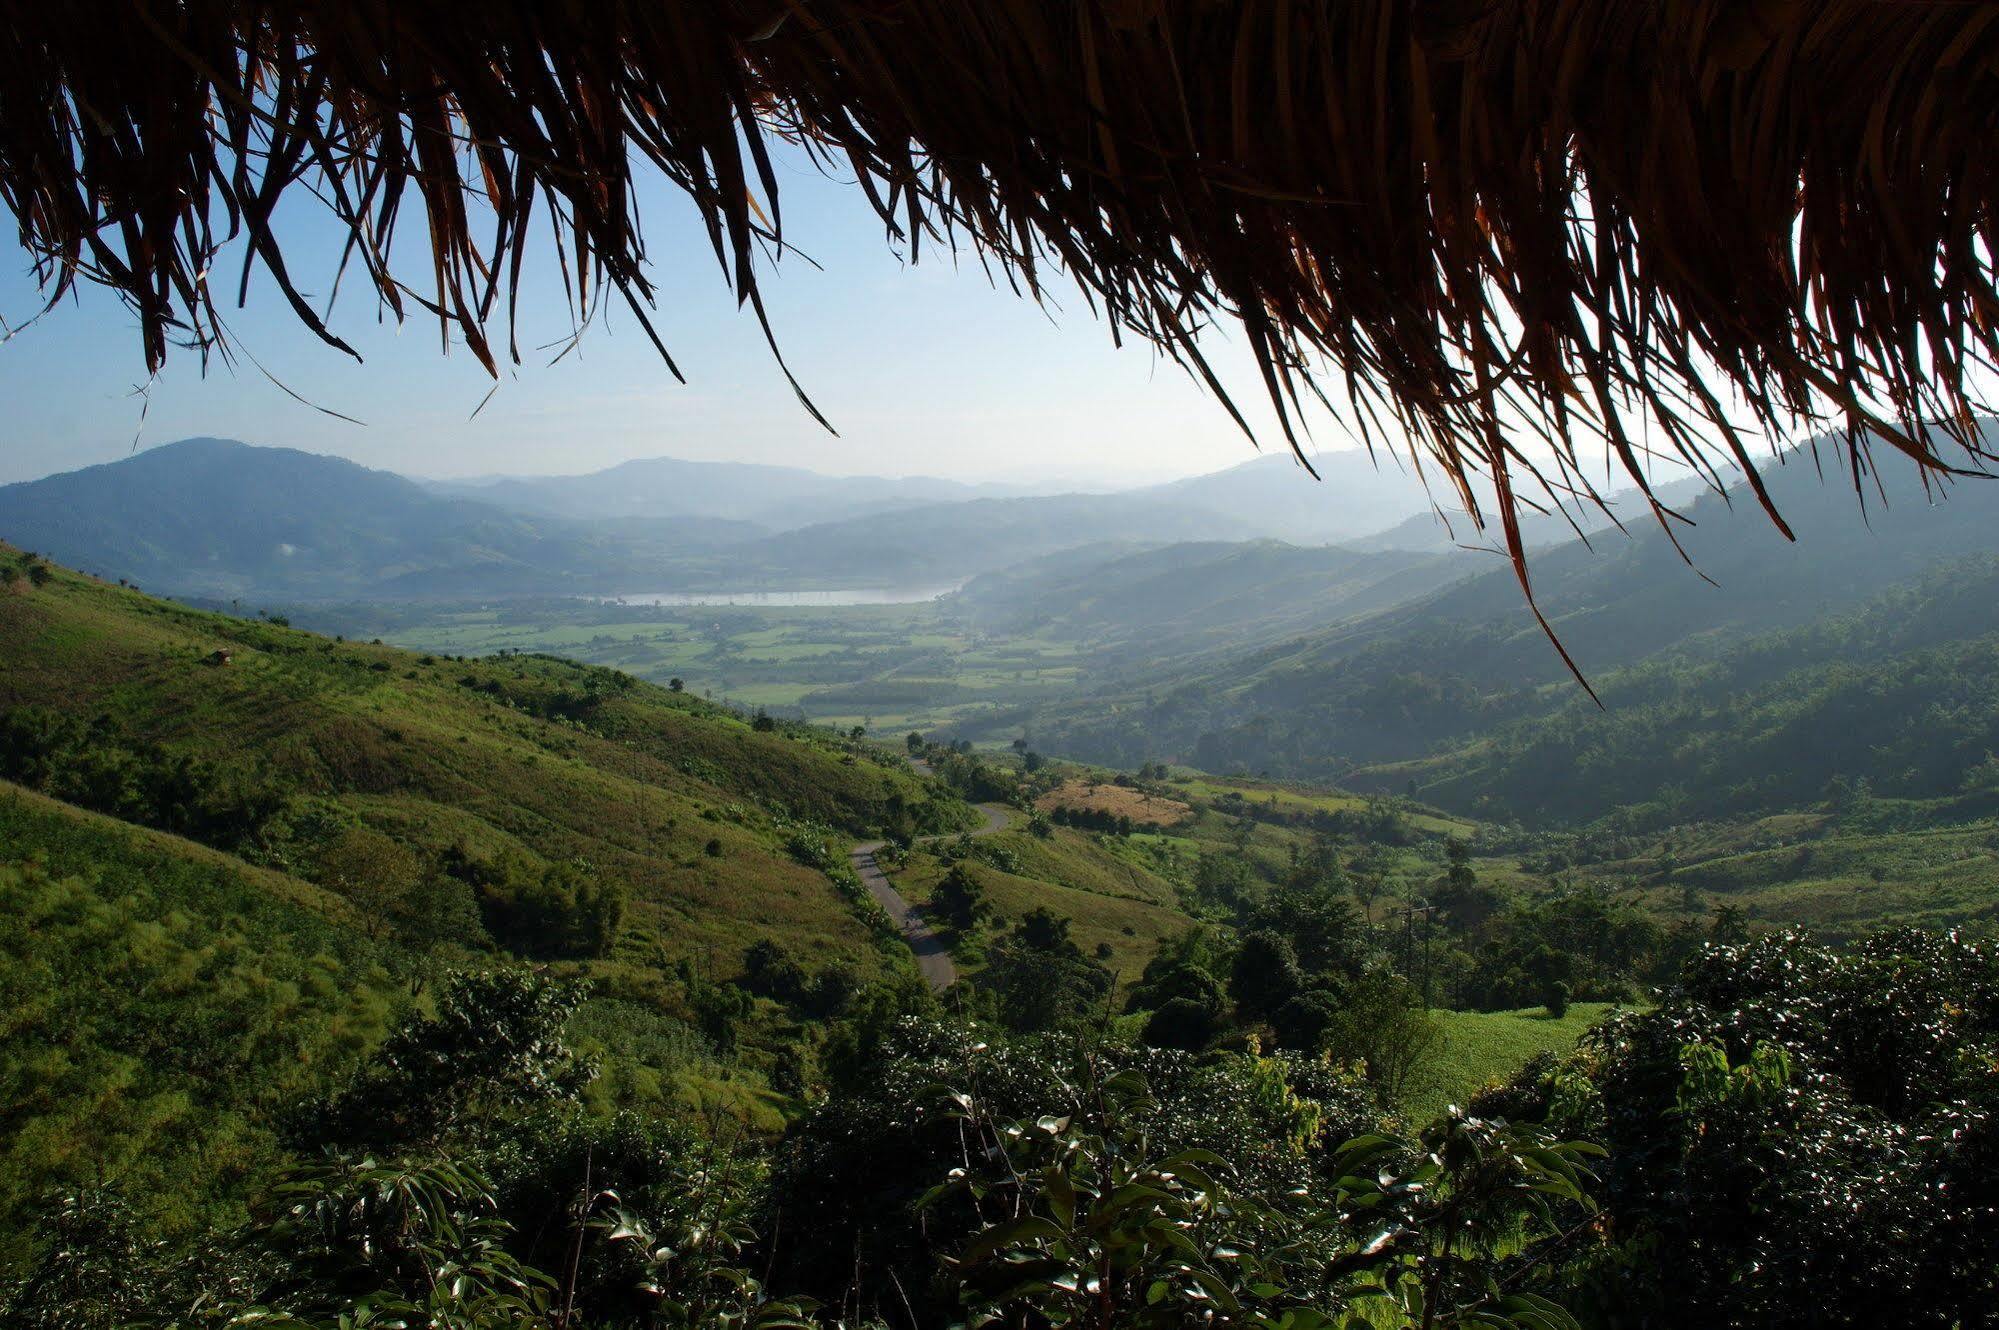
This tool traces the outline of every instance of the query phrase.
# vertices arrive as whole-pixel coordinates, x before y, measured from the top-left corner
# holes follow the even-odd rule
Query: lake
[[[830,590],[702,592],[659,592],[597,598],[603,601],[636,605],[667,606],[736,606],[765,608],[832,607],[908,604],[927,602],[957,591],[962,583],[937,587],[837,589]]]

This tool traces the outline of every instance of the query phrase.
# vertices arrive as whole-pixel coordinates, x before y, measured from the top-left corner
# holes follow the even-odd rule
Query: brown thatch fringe
[[[632,172],[650,162],[692,198],[733,289],[762,316],[756,260],[781,234],[767,140],[787,136],[857,176],[890,229],[914,246],[969,242],[1030,293],[1058,268],[1123,332],[1152,342],[1219,390],[1193,338],[1215,318],[1240,320],[1289,437],[1320,381],[1363,438],[1403,448],[1469,505],[1487,476],[1517,562],[1521,479],[1589,497],[1583,447],[1606,452],[1642,487],[1648,451],[1752,461],[1741,426],[1776,438],[1830,424],[1845,431],[1857,480],[1872,440],[1934,469],[1982,462],[1973,374],[1999,350],[1993,257],[1999,213],[1999,4],[1872,0],[805,0],[124,0],[12,5],[0,36],[0,188],[55,300],[80,277],[113,285],[137,311],[150,367],[176,342],[226,353],[212,263],[232,235],[315,333],[343,346],[292,284],[272,217],[280,199],[313,191],[350,231],[347,259],[395,316],[426,309],[496,369],[491,333],[535,235],[552,235],[582,317],[607,290],[624,297],[645,327],[653,292],[631,199]],[[405,204],[419,212],[428,243],[389,253]],[[1553,467],[1522,450],[1527,436],[1554,440]]]

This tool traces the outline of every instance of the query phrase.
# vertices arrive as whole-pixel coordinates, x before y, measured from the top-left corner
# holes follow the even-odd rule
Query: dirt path
[[[866,888],[899,927],[916,960],[921,974],[934,990],[941,992],[956,982],[957,972],[945,945],[919,912],[897,891],[875,858],[884,842],[877,840],[857,844],[850,853],[850,864]],[[985,820],[968,834],[981,837],[1003,830],[1010,824],[1010,811],[997,804],[974,805]],[[919,837],[915,844],[924,844],[952,838],[951,834]],[[930,774],[927,764],[917,761],[911,764],[926,776]]]

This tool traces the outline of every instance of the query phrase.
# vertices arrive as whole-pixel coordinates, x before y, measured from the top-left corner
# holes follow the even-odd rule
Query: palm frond
[[[1595,498],[1594,456],[1645,488],[1654,451],[1706,468],[1728,457],[1754,472],[1753,437],[1838,429],[1856,482],[1882,443],[1933,473],[1984,464],[1977,383],[1999,350],[1993,259],[1999,183],[1999,4],[1878,0],[495,0],[71,0],[14,7],[0,35],[0,190],[53,302],[83,279],[111,285],[135,310],[149,367],[180,346],[225,353],[214,264],[241,237],[240,290],[261,266],[303,323],[334,347],[348,349],[295,286],[275,216],[281,199],[316,195],[347,230],[345,263],[395,316],[434,316],[490,369],[520,353],[510,328],[525,252],[544,243],[560,255],[579,321],[608,296],[625,301],[650,335],[654,280],[633,202],[634,172],[659,171],[697,208],[725,277],[760,321],[759,254],[784,246],[772,145],[784,140],[853,175],[910,252],[968,244],[1027,294],[1073,281],[1118,334],[1148,341],[1222,393],[1196,335],[1216,319],[1239,322],[1293,447],[1306,403],[1328,401],[1369,444],[1405,449],[1482,524],[1495,516],[1526,580],[1514,514],[1535,482],[1556,498]],[[409,212],[424,244],[392,245]]]

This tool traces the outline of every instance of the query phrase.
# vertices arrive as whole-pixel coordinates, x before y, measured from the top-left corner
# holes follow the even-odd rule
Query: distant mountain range
[[[472,482],[444,481],[421,482],[435,494],[487,503],[522,513],[582,520],[613,519],[718,519],[745,522],[774,532],[908,507],[985,498],[1011,498],[1033,493],[1027,487],[963,483],[933,478],[832,477],[799,468],[744,463],[693,461],[662,457],[629,461],[594,473],[567,476],[501,477]]]
[[[1424,504],[1419,486],[1356,453],[1323,459],[1324,484],[1315,484],[1286,456],[1262,458],[1215,475],[1115,493],[1031,495],[941,480],[828,477],[792,468],[651,458],[583,476],[423,484],[332,457],[216,439],[191,439],[152,448],[119,462],[0,488],[0,536],[81,567],[179,595],[316,600],[943,585],[1094,542],[1238,541],[1268,536],[1317,544],[1363,536],[1396,525]]]
[[[213,596],[314,597],[475,592],[503,586],[540,594],[574,587],[596,577],[639,576],[660,558],[728,536],[727,523],[700,530],[662,528],[655,547],[569,523],[530,519],[492,506],[439,496],[401,477],[325,456],[216,439],[192,439],[147,450],[123,461],[0,488],[0,536],[75,566],[168,593]]]
[[[1386,609],[1468,576],[1482,565],[1465,552],[1357,551],[1336,546],[1302,547],[1274,541],[1190,542],[1159,546],[1099,545],[1038,559],[974,579],[946,602],[979,631],[1005,636],[1041,634],[1080,645],[1097,665],[1124,669],[1171,659],[1179,669],[1203,656],[1232,652],[1299,635],[1326,624]]]
[[[1511,570],[1493,557],[1484,571],[1371,614],[1352,615],[1314,631],[1228,654],[1190,671],[1163,657],[1152,672],[1130,674],[1124,692],[1048,708],[1031,720],[1038,742],[1055,752],[1121,764],[1178,756],[1201,766],[1344,777],[1357,766],[1409,761],[1508,724],[1587,703],[1526,606]],[[1954,561],[1989,556],[1999,547],[1999,480],[1968,478],[1927,493],[1912,468],[1893,463],[1859,495],[1837,475],[1822,477],[1803,453],[1765,471],[1765,481],[1799,540],[1787,543],[1742,487],[1683,505],[1691,524],[1677,529],[1690,566],[1656,524],[1545,549],[1530,564],[1538,601],[1563,644],[1610,699],[1622,669],[1712,659],[1754,638],[1827,622]],[[1999,604],[1980,617],[1967,610],[1953,622],[1999,631]]]

